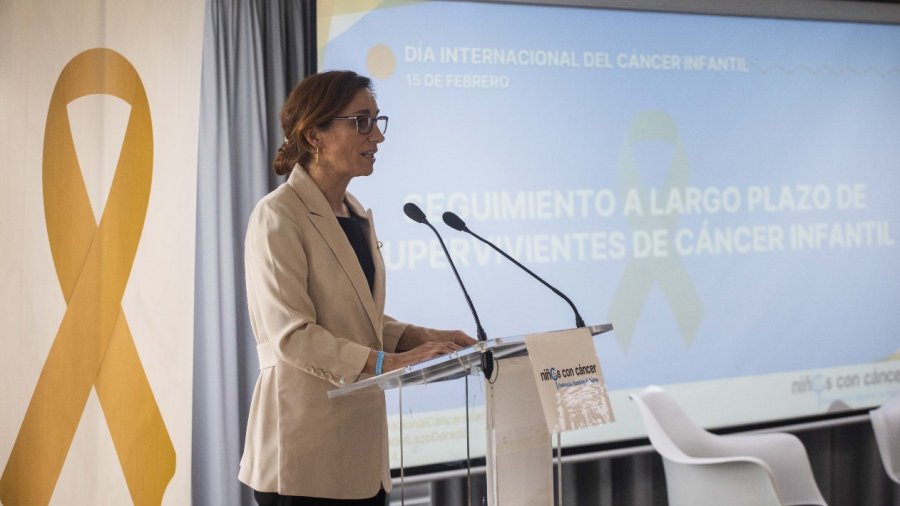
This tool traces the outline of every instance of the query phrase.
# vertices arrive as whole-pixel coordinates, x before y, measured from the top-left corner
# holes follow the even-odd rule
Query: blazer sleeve
[[[336,385],[355,381],[360,374],[370,353],[369,347],[342,336],[337,336],[318,324],[315,304],[308,291],[309,260],[303,246],[302,230],[291,211],[271,201],[261,201],[250,217],[245,247],[245,266],[252,326],[259,341],[268,340],[280,361],[313,374],[326,371],[325,379]]]
[[[383,340],[385,352],[396,353],[399,340],[409,324],[407,323],[398,321],[388,315],[384,315],[383,332]]]

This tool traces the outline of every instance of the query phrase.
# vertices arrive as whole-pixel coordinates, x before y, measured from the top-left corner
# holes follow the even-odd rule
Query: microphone
[[[456,230],[468,233],[489,246],[529,274],[566,301],[572,309],[575,315],[576,326],[579,328],[585,327],[585,323],[574,304],[567,296],[530,270],[491,242],[483,238],[470,230],[459,216],[449,211],[442,214],[442,218],[446,225]]]
[[[428,221],[423,211],[415,204],[410,202],[404,205],[403,210],[407,217],[416,222],[428,226],[434,233],[437,237],[462,291],[476,324],[477,339],[483,342],[487,340],[487,337],[470,297],[465,287],[441,236],[434,226]],[[493,354],[491,349],[481,354],[481,364],[482,370],[486,378],[490,380],[493,370]]]

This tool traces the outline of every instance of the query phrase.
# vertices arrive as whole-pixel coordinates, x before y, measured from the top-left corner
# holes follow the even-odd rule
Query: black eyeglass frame
[[[389,116],[379,116],[375,117],[364,115],[359,115],[355,116],[340,116],[330,118],[333,120],[354,120],[356,123],[357,133],[364,135],[371,133],[373,127],[377,125],[381,121],[383,121],[383,127],[379,126],[379,129],[382,134],[386,133],[388,125]],[[360,120],[365,120],[368,125],[367,129],[363,130],[364,122]]]

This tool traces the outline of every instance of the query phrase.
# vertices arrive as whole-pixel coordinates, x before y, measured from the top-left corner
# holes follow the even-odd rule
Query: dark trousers
[[[385,506],[387,503],[387,497],[385,492],[382,488],[376,496],[368,499],[348,500],[320,498],[296,496],[285,496],[274,493],[254,491],[254,496],[259,506]]]

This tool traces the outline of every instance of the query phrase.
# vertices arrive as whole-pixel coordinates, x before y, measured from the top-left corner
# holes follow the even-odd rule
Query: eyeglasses
[[[372,116],[359,115],[361,116],[352,116],[334,117],[331,119],[340,120],[354,120],[356,123],[357,132],[360,134],[368,134],[372,131],[373,125],[377,125],[382,134],[386,133],[388,124],[388,117],[386,116],[370,117]]]

